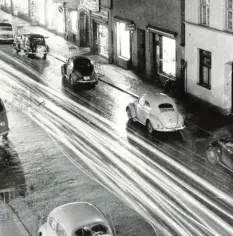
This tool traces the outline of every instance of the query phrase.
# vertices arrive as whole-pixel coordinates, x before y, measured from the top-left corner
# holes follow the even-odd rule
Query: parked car
[[[219,163],[229,170],[233,171],[233,142],[232,140],[220,139],[215,139],[211,141],[206,150],[206,156],[210,163],[215,164]]]
[[[129,120],[135,121],[139,122],[147,127],[149,133],[151,133],[155,130],[157,131],[168,132],[181,130],[185,128],[184,121],[183,117],[177,109],[177,107],[172,98],[164,94],[160,93],[154,94],[146,94],[142,95],[139,99],[134,102],[129,104],[126,108],[126,110]]]
[[[29,56],[33,58],[36,56],[37,57],[43,58],[45,60],[47,57],[48,52],[49,54],[49,47],[46,43],[45,38],[49,38],[39,34],[23,34],[21,35],[17,35],[15,38],[13,45],[16,51],[18,52],[23,51]]]
[[[95,86],[98,82],[98,76],[96,72],[95,71],[94,66],[92,62],[89,58],[82,56],[76,56],[69,58],[66,63],[61,66],[61,72],[63,81],[67,81],[70,86],[73,90],[76,86],[89,85]]]
[[[106,235],[113,236],[113,231],[105,216],[103,214],[97,207],[89,203],[85,202],[72,202],[74,203],[69,203],[58,207],[52,210],[49,215],[45,224],[42,225],[39,230],[39,235],[42,236],[91,236]]]
[[[2,100],[1,99],[0,97],[0,136],[3,136],[5,139],[8,135],[9,131],[8,120],[6,110]]]
[[[6,42],[13,43],[14,39],[14,34],[15,36],[14,30],[12,24],[4,21],[2,22],[0,22],[0,42]]]

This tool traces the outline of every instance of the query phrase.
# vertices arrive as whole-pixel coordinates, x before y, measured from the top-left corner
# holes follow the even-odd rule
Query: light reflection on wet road
[[[110,92],[110,88],[105,85],[99,84],[95,90],[84,91],[73,95],[68,92],[61,93],[61,78],[55,73],[51,73],[49,77],[43,73],[43,78],[35,73],[36,80],[43,83],[38,83],[1,61],[0,67],[2,76],[0,87],[4,88],[2,96],[4,100],[8,98],[8,94],[12,94],[12,102],[16,96],[18,91],[29,91],[29,99],[23,100],[24,108],[23,110],[48,131],[61,146],[65,152],[70,148],[76,157],[73,161],[78,163],[80,158],[91,171],[94,176],[123,200],[129,204],[156,227],[166,225],[167,235],[171,232],[175,232],[181,235],[232,235],[233,202],[231,198],[232,194],[232,177],[228,175],[220,168],[212,167],[195,153],[190,153],[190,146],[184,144],[182,137],[148,137],[140,126],[130,124],[126,128],[127,118],[124,110],[126,104],[133,99],[129,96],[115,91],[115,95]],[[158,150],[161,149],[174,157],[166,156]],[[45,106],[37,106],[41,102],[45,102]],[[5,57],[4,60],[8,60],[15,64],[11,59]],[[24,71],[21,64],[16,65]]]

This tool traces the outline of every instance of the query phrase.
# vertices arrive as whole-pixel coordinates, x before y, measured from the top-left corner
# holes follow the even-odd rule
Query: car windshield
[[[35,36],[31,36],[30,38],[30,42],[31,40],[33,43],[37,42],[35,43],[44,43],[44,38],[42,37]]]
[[[163,103],[158,106],[160,110],[160,112],[174,111],[174,108],[172,104],[168,103]]]
[[[78,71],[83,75],[81,76],[89,76],[93,73],[94,69],[94,67],[90,60],[86,58],[78,58],[74,60],[74,69]]]
[[[12,31],[13,29],[12,30],[12,25],[4,23],[0,23],[0,31]]]

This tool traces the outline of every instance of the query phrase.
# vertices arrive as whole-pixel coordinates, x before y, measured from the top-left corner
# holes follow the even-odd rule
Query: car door
[[[49,217],[47,225],[47,235],[50,236],[57,236],[56,229],[57,231],[57,224],[56,220],[52,217]]]
[[[139,121],[144,124],[146,123],[146,120],[149,114],[151,108],[150,107],[150,103],[142,97],[139,100],[137,107],[137,116]]]
[[[70,58],[67,63],[66,72],[68,79],[73,70],[73,58]]]

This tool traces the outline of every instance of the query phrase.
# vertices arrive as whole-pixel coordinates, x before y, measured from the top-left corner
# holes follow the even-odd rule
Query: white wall
[[[210,29],[196,25],[186,24],[186,40],[185,52],[187,64],[187,92],[192,94],[199,98],[200,98],[224,109],[231,109],[231,80],[230,65],[224,65],[227,63],[233,61],[233,49],[232,45],[233,39],[233,35],[226,33]],[[198,86],[199,78],[199,49],[210,51],[212,53],[211,86],[211,90],[205,88],[199,85]]]
[[[225,19],[226,12],[225,7],[226,1],[224,0],[210,0],[210,23],[209,27],[221,30],[224,30],[225,28],[226,17]],[[185,21],[190,22],[195,24],[199,24],[200,22],[200,0],[187,0],[185,4]]]

